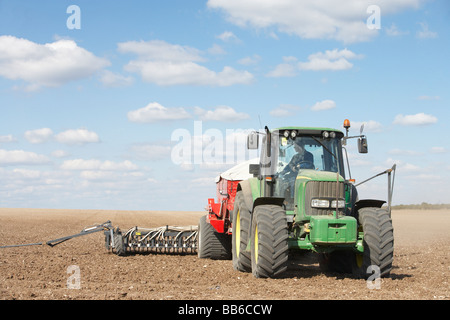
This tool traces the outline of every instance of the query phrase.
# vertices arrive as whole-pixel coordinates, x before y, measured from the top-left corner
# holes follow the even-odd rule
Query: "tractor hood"
[[[303,182],[305,182],[309,180],[320,181],[337,181],[337,176],[335,172],[323,171],[319,171],[311,169],[301,169],[298,174],[296,179],[299,180],[306,180]],[[339,180],[340,182],[344,182],[344,178],[340,175],[339,176]]]

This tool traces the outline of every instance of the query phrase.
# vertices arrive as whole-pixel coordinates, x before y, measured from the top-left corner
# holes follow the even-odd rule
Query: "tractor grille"
[[[336,194],[337,182],[329,181],[310,181],[306,183],[305,196],[305,207],[306,215],[310,216],[313,215],[327,215],[332,214],[335,208],[311,208],[311,200],[314,198],[327,199],[331,201],[336,199]],[[339,198],[344,200],[344,186],[343,182],[339,182]],[[340,212],[345,209],[339,209]]]

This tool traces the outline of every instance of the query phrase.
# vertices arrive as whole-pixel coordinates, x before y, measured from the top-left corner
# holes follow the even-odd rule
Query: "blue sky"
[[[450,166],[447,160],[450,153],[446,124],[449,118],[450,57],[450,4],[445,0],[335,1],[254,0],[154,1],[18,1],[0,0],[0,207],[148,210],[203,210],[209,197],[215,197],[214,178],[221,172],[255,154],[242,153],[246,131],[267,125],[271,128],[288,125],[342,128],[343,119],[352,121],[351,134],[356,134],[363,123],[369,144],[369,154],[357,154],[356,141],[350,141],[348,148],[352,176],[358,182],[397,164],[393,204],[420,203],[449,203],[448,188]],[[387,187],[386,176],[361,185],[360,197],[386,199]],[[192,147],[191,156],[177,153],[183,142]],[[80,11],[70,9],[75,4]]]

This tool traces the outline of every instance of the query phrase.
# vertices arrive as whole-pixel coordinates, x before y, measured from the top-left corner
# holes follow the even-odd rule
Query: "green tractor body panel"
[[[260,180],[259,182],[258,178],[250,178],[249,180],[251,188],[251,190],[253,204],[255,200],[261,196],[260,185]]]
[[[290,236],[288,242],[290,249],[297,249],[310,250],[322,253],[345,249],[357,252],[361,252],[363,247],[363,234],[357,232],[357,221],[355,218],[347,216],[336,218],[329,216],[312,216],[307,230],[304,229]]]
[[[347,244],[355,244],[357,240],[357,222],[355,218],[346,216],[337,219],[326,216],[312,216],[310,222],[310,240],[313,245]]]

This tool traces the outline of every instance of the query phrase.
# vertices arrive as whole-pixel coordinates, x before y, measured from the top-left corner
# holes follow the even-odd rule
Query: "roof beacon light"
[[[343,123],[344,128],[348,130],[350,127],[350,121],[347,119],[344,120],[344,125]]]

